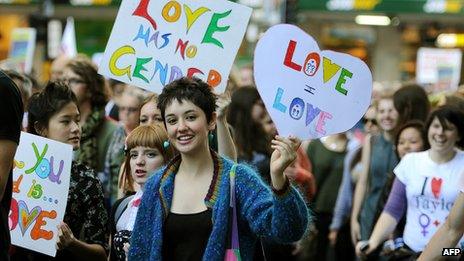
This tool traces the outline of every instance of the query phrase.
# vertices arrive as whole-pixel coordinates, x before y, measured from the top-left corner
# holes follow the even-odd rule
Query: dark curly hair
[[[102,75],[98,74],[98,70],[95,64],[88,58],[84,56],[78,56],[70,61],[65,66],[70,69],[81,78],[85,82],[86,86],[91,98],[91,103],[92,107],[103,108],[106,104],[108,100],[108,93],[105,80]]]
[[[56,82],[49,82],[43,90],[32,95],[29,101],[27,109],[28,111],[28,127],[27,131],[32,134],[39,135],[36,128],[45,128],[48,126],[49,120],[65,106],[71,102],[73,102],[78,105],[76,96],[66,84],[65,82],[58,81]]]
[[[211,90],[211,88],[208,84],[201,80],[195,77],[191,78],[183,77],[177,80],[176,80],[165,86],[162,92],[159,96],[157,105],[161,112],[162,117],[165,122],[165,111],[167,107],[175,100],[176,100],[180,103],[187,101],[191,102],[198,107],[203,110],[206,116],[207,122],[210,123],[216,108],[216,97]]]

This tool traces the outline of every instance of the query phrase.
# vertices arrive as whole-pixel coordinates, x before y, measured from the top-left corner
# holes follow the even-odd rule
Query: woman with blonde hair
[[[144,186],[147,179],[174,156],[175,152],[171,145],[167,147],[163,146],[164,142],[168,139],[167,134],[163,127],[156,125],[149,125],[145,126],[140,126],[134,129],[128,136],[125,143],[125,163],[122,178],[126,187],[129,191],[134,187],[134,183],[137,184],[138,190],[134,195],[127,196],[117,201],[112,209],[112,217],[110,221],[111,237],[112,235],[110,260],[126,260],[124,245],[128,243],[131,235],[141,198],[144,191]]]

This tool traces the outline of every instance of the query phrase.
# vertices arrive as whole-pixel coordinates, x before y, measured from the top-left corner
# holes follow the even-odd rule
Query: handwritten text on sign
[[[13,174],[13,196],[9,218],[10,231],[13,244],[52,256],[56,254],[57,225],[63,220],[67,203],[72,157],[72,146],[56,142],[48,139],[22,132],[21,140],[15,156]]]
[[[278,130],[281,135],[295,135],[303,139],[317,138],[346,131],[352,127],[364,114],[370,103],[372,88],[372,78],[371,73],[365,63],[358,59],[349,55],[330,51],[321,51],[314,39],[296,26],[281,24],[270,28],[259,41],[255,50],[254,67],[254,75],[258,90]]]
[[[243,37],[251,14],[250,8],[229,1],[221,0],[123,0],[102,60],[99,71],[103,75],[135,85],[154,92],[160,92],[165,85],[174,80],[184,76],[201,78],[214,88],[215,92],[219,93],[224,91],[230,70]]]

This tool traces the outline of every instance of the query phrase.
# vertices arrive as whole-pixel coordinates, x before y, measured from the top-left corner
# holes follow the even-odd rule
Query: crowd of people
[[[3,123],[0,128],[0,192],[1,200],[0,233],[0,260],[233,260],[231,256],[239,256],[244,260],[409,260],[438,258],[445,247],[464,247],[464,151],[464,88],[449,94],[433,105],[423,87],[413,84],[376,90],[370,106],[361,120],[349,131],[309,141],[280,136],[255,86],[239,84],[230,76],[226,93],[219,95],[214,94],[208,84],[196,78],[180,78],[169,83],[159,95],[115,80],[109,80],[98,74],[97,66],[84,56],[72,58],[60,57],[53,63],[50,81],[42,86],[32,76],[13,71],[0,71],[0,114]],[[73,153],[68,200],[63,222],[58,226],[57,255],[53,257],[9,244],[8,218],[12,191],[12,162],[22,131],[72,145]]]

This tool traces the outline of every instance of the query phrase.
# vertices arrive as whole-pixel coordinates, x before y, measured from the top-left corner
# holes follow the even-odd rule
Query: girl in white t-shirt
[[[378,221],[370,238],[367,242],[361,242],[357,244],[356,251],[359,256],[367,255],[378,247],[393,231],[406,210],[406,223],[403,236],[406,247],[417,253],[422,251],[438,228],[445,220],[460,191],[458,186],[461,173],[464,171],[464,152],[455,148],[464,146],[464,114],[450,106],[444,106],[431,113],[426,125],[428,142],[430,143],[430,149],[424,152],[412,153],[406,155],[394,170],[396,177],[387,203]]]
[[[461,174],[460,189],[461,192],[456,200],[452,209],[448,217],[445,222],[435,234],[418,260],[433,260],[437,259],[441,257],[443,248],[449,248],[455,246],[460,239],[464,233],[464,172]]]

